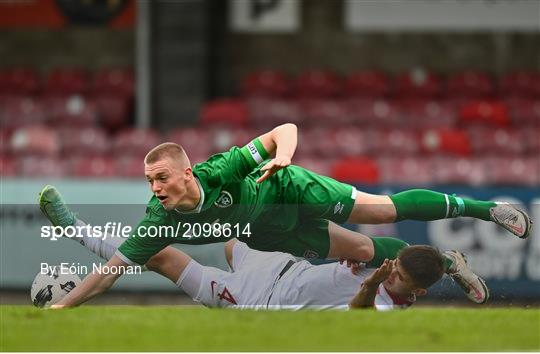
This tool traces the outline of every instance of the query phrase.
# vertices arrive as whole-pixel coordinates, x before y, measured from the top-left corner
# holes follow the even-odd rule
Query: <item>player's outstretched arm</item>
[[[297,126],[291,123],[286,123],[275,128],[271,131],[259,137],[259,139],[266,151],[271,155],[275,152],[275,157],[260,169],[265,173],[257,180],[257,184],[263,181],[281,169],[290,165],[297,146]]]
[[[109,274],[101,273],[93,273],[85,277],[81,284],[74,289],[69,293],[60,301],[56,304],[50,307],[54,309],[77,306],[87,301],[109,289],[120,276],[123,272],[121,271],[129,265],[116,256],[113,256],[106,264],[103,268],[107,267],[109,269],[118,269],[118,271],[114,271],[106,272]]]
[[[349,304],[349,308],[353,309],[360,308],[375,308],[375,299],[379,285],[388,278],[391,273],[395,263],[395,260],[393,261],[386,259],[385,260],[382,265],[369,276],[365,279],[361,286],[360,290],[352,299]]]

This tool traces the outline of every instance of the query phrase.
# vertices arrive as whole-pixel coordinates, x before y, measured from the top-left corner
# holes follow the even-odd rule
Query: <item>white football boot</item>
[[[523,211],[516,208],[510,204],[505,202],[498,202],[496,206],[490,208],[490,214],[491,218],[494,222],[515,235],[520,238],[525,239],[531,234],[532,222],[529,216]]]
[[[443,253],[446,257],[450,258],[453,262],[452,266],[446,272],[464,291],[468,299],[478,304],[484,304],[489,298],[489,290],[484,280],[475,274],[468,266],[465,256],[460,252],[452,250],[453,251],[446,251]]]

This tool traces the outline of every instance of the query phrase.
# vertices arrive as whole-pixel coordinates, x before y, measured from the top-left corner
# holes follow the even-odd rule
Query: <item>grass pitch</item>
[[[89,306],[66,310],[41,310],[28,306],[1,306],[0,349],[4,351],[536,351],[540,350],[540,309],[488,309],[419,308],[385,313],[370,311],[328,312],[283,312],[216,310],[192,307]]]

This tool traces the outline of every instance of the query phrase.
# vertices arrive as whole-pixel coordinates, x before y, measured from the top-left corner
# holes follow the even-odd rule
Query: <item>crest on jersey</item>
[[[224,208],[231,206],[233,204],[233,200],[232,196],[229,192],[225,191],[221,191],[221,192],[220,196],[216,199],[215,203],[214,203],[217,207]]]
[[[303,256],[306,259],[315,259],[319,258],[319,254],[316,252],[312,250],[306,250]]]

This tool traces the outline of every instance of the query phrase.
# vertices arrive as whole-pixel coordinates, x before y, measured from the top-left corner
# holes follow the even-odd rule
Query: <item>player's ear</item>
[[[423,296],[427,294],[427,289],[422,288],[418,288],[413,291],[413,293],[417,296]]]
[[[191,167],[186,167],[184,170],[184,179],[187,181],[191,181],[189,180],[193,179],[193,172]]]

